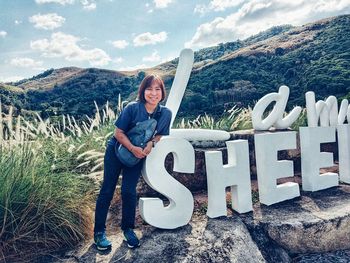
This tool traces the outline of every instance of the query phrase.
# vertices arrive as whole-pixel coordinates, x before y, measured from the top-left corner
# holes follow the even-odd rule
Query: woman
[[[136,205],[137,198],[136,193],[136,186],[141,173],[144,159],[151,151],[154,146],[160,139],[164,135],[169,135],[171,116],[171,112],[167,107],[158,104],[165,99],[166,93],[163,81],[158,75],[148,75],[143,80],[140,85],[138,92],[138,100],[127,105],[118,118],[115,123],[116,128],[113,136],[108,142],[104,159],[104,177],[102,186],[96,203],[94,236],[94,240],[98,250],[105,250],[111,248],[111,243],[107,238],[105,232],[106,227],[105,224],[108,211],[116,186],[120,172],[123,171],[121,192],[122,198],[122,220],[121,225],[124,235],[124,239],[130,248],[138,247],[140,244],[139,240],[133,230],[134,226]],[[139,122],[147,120],[154,117],[157,121],[155,136],[149,141],[144,149],[143,149],[132,144],[126,134],[132,128]],[[137,157],[142,160],[133,167],[128,167],[122,164],[115,154],[115,150],[116,144],[121,144]]]

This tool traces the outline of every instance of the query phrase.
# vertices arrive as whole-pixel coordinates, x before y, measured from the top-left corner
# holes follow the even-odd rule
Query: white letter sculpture
[[[310,91],[305,94],[306,104],[307,113],[308,127],[318,127],[318,123],[320,122],[320,126],[325,127],[338,125],[343,124],[346,118],[350,121],[350,109],[348,101],[346,99],[342,100],[338,115],[338,103],[336,97],[330,95],[324,102],[323,100],[315,101],[315,96],[314,92]]]
[[[290,132],[268,133],[254,135],[257,172],[260,202],[266,205],[270,205],[300,196],[299,185],[293,182],[289,182],[277,185],[277,179],[294,175],[293,166],[293,162],[285,160],[279,161],[277,159],[277,155],[278,151],[288,149],[296,149],[296,132],[292,131]]]
[[[235,141],[230,141],[226,142],[228,155],[228,164],[223,166],[222,155],[221,151],[209,151],[205,152],[206,167],[208,191],[208,206],[207,215],[212,218],[227,215],[226,200],[226,187],[231,186],[232,208],[239,213],[243,213],[252,211],[251,184],[250,179],[249,153],[247,140],[237,140]]]
[[[172,112],[172,119],[170,125],[171,128],[178,111],[178,110],[186,89],[190,76],[194,60],[194,52],[190,49],[185,49],[181,51],[179,58],[179,62],[177,67],[176,72],[169,95],[167,100],[166,105]]]
[[[188,189],[173,178],[166,170],[164,166],[164,162],[166,157],[169,153],[173,153],[174,159],[174,171],[188,173],[194,173],[195,157],[194,150],[191,144],[187,140],[176,138],[164,137],[156,146],[147,157],[143,169],[143,176],[145,180],[153,189],[167,197],[171,203],[166,207],[164,207],[162,200],[158,198],[140,198],[139,203],[140,213],[143,219],[149,224],[159,228],[168,229],[173,229],[188,224],[192,215],[194,206],[193,197],[191,193]]]
[[[350,124],[342,124],[337,126],[338,141],[339,159],[339,177],[340,181],[350,184]]]
[[[170,126],[171,127],[176,116],[181,102],[185,92],[188,81],[190,77],[194,59],[194,52],[190,49],[185,49],[180,52],[179,61],[174,80],[167,100],[166,105],[172,112],[172,118]],[[170,136],[174,137],[183,138],[190,140],[227,140],[230,138],[230,134],[226,131],[203,129],[170,129]]]
[[[289,95],[289,88],[286,86],[280,86],[278,93],[270,93],[261,98],[256,104],[253,110],[252,115],[252,122],[254,130],[267,130],[273,126],[277,129],[287,129],[292,123],[296,121],[300,114],[302,109],[298,106],[293,109],[288,115],[283,118],[283,116],[287,103]],[[265,119],[262,119],[265,111],[269,104],[273,102],[274,100],[276,103],[273,109]]]
[[[302,186],[303,190],[308,191],[316,191],[332,187],[338,185],[338,174],[328,172],[320,175],[319,170],[320,168],[333,166],[333,154],[325,152],[320,152],[320,143],[333,142],[335,141],[335,127],[300,127],[300,137],[301,157],[302,179]]]

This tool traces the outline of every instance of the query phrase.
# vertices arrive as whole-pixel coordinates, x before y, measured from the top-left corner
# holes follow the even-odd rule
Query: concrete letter
[[[164,137],[156,146],[147,157],[143,169],[143,176],[145,180],[152,188],[165,196],[169,199],[170,203],[167,207],[164,207],[162,200],[158,198],[140,198],[139,205],[141,217],[149,224],[159,228],[168,229],[173,229],[188,224],[192,215],[194,206],[193,197],[191,193],[188,189],[173,178],[166,170],[164,166],[164,162],[166,157],[169,153],[173,153],[174,159],[174,171],[189,173],[194,173],[195,161],[194,149],[190,143],[183,139],[168,137]]]
[[[254,136],[255,145],[256,161],[260,202],[267,205],[271,205],[279,202],[300,196],[299,185],[293,182],[289,182],[277,185],[277,179],[294,175],[293,166],[293,161],[284,160],[278,161],[277,156],[278,151],[288,149],[296,149],[296,132],[292,131],[290,132],[266,133],[262,134],[258,134]]]
[[[176,116],[181,102],[189,80],[194,60],[194,52],[190,49],[185,49],[181,51],[179,58],[179,62],[177,67],[176,72],[170,92],[167,100],[166,105],[172,112],[172,119],[170,125],[171,128],[173,123]]]
[[[238,140],[234,141],[230,141],[226,142],[228,155],[228,164],[223,166],[222,155],[220,151],[211,151],[205,152],[206,167],[208,190],[208,206],[207,215],[212,218],[227,215],[226,200],[226,187],[231,186],[232,208],[239,213],[243,213],[252,211],[252,204],[251,189],[250,174],[249,157],[248,142],[245,140]]]
[[[320,175],[319,169],[325,167],[329,167],[333,166],[333,154],[325,152],[320,152],[320,143],[333,142],[335,141],[335,127],[301,127],[300,130],[301,161],[302,175],[302,186],[303,190],[308,191],[316,191],[332,187],[338,185],[338,174],[328,172]]]
[[[350,124],[342,124],[337,126],[338,143],[339,157],[339,175],[340,181],[350,184]]]

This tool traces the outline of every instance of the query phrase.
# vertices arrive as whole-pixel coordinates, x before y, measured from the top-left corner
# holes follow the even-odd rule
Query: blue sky
[[[13,81],[33,76],[47,69],[74,66],[86,68],[93,67],[117,70],[129,70],[154,66],[177,56],[184,47],[189,47],[195,50],[225,42],[243,39],[275,25],[287,24],[300,25],[326,17],[350,13],[350,0],[290,0],[286,1],[268,0],[205,0],[197,1],[175,0],[150,0],[146,1],[132,0],[127,1],[117,0],[0,0],[0,82]]]

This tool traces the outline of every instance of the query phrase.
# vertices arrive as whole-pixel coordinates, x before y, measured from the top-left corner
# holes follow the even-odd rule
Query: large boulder
[[[299,253],[307,253],[324,252],[350,248],[350,185],[340,185],[340,186],[312,193],[308,192],[303,192],[301,197],[270,206],[256,204],[253,212],[241,216],[242,220],[247,226],[254,238],[256,232],[257,236],[263,233],[269,240],[278,245],[290,254]],[[264,249],[265,244],[262,242],[259,248]]]
[[[216,219],[209,219],[203,215],[196,215],[191,221],[189,225],[173,230],[163,230],[148,226],[143,227],[142,232],[136,232],[141,238],[141,247],[133,250],[128,249],[125,243],[120,232],[110,236],[113,243],[112,250],[106,253],[98,252],[91,243],[86,245],[78,251],[71,252],[65,255],[67,260],[74,258],[80,262],[145,262],[149,263],[154,262],[196,262],[200,263],[205,262],[234,262],[245,263],[266,262],[255,243],[253,241],[245,225],[239,217],[231,217]]]

